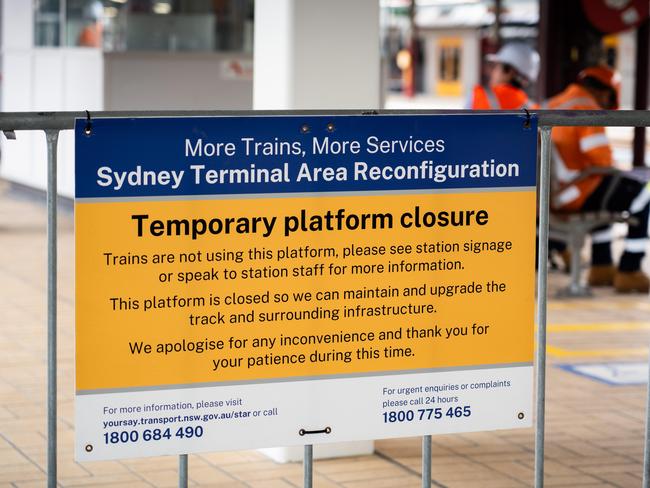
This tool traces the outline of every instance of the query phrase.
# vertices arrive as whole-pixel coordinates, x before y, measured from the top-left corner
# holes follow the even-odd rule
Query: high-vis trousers
[[[596,189],[586,200],[581,210],[586,211],[593,211],[604,210],[618,212],[628,211],[632,218],[628,225],[628,231],[624,247],[624,252],[618,265],[619,271],[634,271],[639,270],[648,245],[648,222],[650,215],[650,183],[629,176],[613,175],[606,175]],[[595,230],[591,233],[592,245],[592,265],[607,265],[612,264],[611,246],[612,236],[612,230],[609,225]]]

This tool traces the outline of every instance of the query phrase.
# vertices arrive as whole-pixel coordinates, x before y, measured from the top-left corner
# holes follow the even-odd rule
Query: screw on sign
[[[603,33],[614,33],[623,31],[640,25],[650,15],[650,8],[648,0],[582,0],[583,11],[591,24]]]

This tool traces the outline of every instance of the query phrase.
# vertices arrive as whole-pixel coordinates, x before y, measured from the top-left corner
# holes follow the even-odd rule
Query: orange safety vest
[[[604,127],[554,127],[552,131],[553,153],[553,189],[552,206],[556,209],[568,211],[575,211],[580,209],[589,195],[595,190],[602,180],[603,176],[596,174],[584,174],[585,170],[596,167],[611,167],[613,163],[612,153]],[[589,92],[579,85],[571,84],[561,93],[553,97],[544,104],[544,108],[559,110],[602,110]]]
[[[518,110],[524,108],[529,108],[531,105],[529,101],[528,96],[524,91],[509,84],[500,84],[489,87],[485,87],[478,85],[474,88],[471,108],[475,110],[496,110],[500,109],[505,110]]]
[[[78,38],[77,43],[78,46],[89,47],[101,47],[102,43],[103,28],[100,23],[94,23],[85,27],[81,32]]]

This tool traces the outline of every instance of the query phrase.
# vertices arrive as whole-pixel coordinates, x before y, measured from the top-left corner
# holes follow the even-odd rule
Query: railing
[[[48,488],[57,487],[57,433],[56,429],[57,409],[57,345],[56,341],[57,317],[57,146],[59,131],[73,129],[76,119],[123,117],[128,118],[151,117],[195,117],[261,115],[322,115],[323,111],[190,111],[117,111],[113,112],[96,112],[91,115],[87,112],[25,112],[0,114],[0,128],[10,139],[16,130],[43,130],[46,136],[48,165],[47,170],[47,325],[48,336],[47,411],[47,466]],[[552,126],[597,126],[650,127],[650,111],[560,111],[546,110],[536,112],[541,141],[539,192],[539,228],[537,294],[536,406],[535,435],[535,488],[542,488],[544,483],[545,407],[546,377],[547,275],[549,212],[550,192],[550,137]],[[398,115],[407,114],[430,115],[495,113],[490,111],[481,112],[464,110],[391,110],[351,111],[329,111],[327,115]],[[646,410],[646,426],[643,471],[643,488],[650,488],[650,431],[649,424],[650,382]],[[431,487],[431,436],[427,435],[422,438],[422,487]],[[312,487],[313,451],[311,445],[306,445],[304,452],[304,487]],[[179,487],[188,487],[188,455],[180,455],[179,460]]]

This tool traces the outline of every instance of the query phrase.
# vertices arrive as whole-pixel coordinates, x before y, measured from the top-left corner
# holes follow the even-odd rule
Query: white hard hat
[[[85,19],[94,20],[94,21],[102,19],[104,9],[102,3],[98,0],[93,0],[84,7],[82,14]]]
[[[490,54],[485,57],[488,61],[506,64],[510,65],[526,78],[530,81],[534,81],[539,74],[540,60],[539,54],[527,44],[520,42],[513,42],[504,45],[496,54]]]

